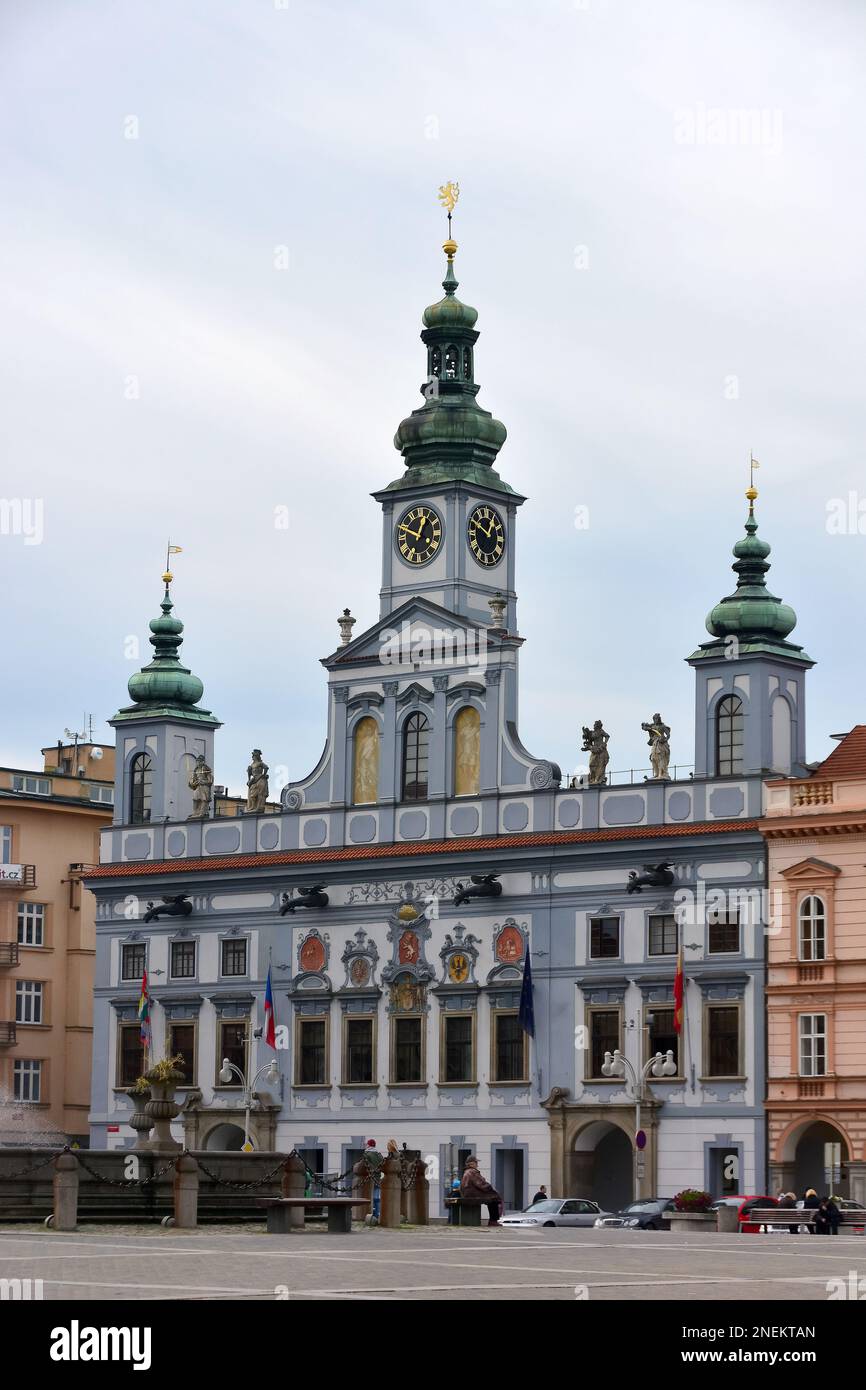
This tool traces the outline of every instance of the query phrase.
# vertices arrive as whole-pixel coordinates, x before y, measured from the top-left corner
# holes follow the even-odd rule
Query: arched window
[[[743,737],[744,719],[741,699],[735,696],[728,696],[721,700],[717,708],[716,721],[716,775],[735,775],[743,772]]]
[[[421,713],[412,713],[405,723],[403,738],[403,761],[402,794],[403,800],[426,800],[428,791],[429,724],[425,715]]]
[[[804,898],[799,907],[799,960],[804,961],[820,961],[826,959],[826,915],[824,902],[820,897],[812,895]]]
[[[458,372],[458,363],[459,361],[457,349],[454,345],[449,345],[446,350],[445,355],[445,368],[444,375],[446,379],[456,379]]]
[[[431,364],[430,373],[431,377],[439,378],[441,371],[441,351],[439,347],[434,347],[431,353]]]
[[[466,706],[459,711],[454,721],[454,796],[478,795],[480,781],[480,715],[474,707]]]
[[[471,381],[472,377],[472,370],[471,351],[467,346],[463,351],[463,376],[466,381]]]
[[[378,799],[379,754],[380,744],[378,727],[375,719],[368,716],[361,719],[355,727],[353,739],[354,751],[353,780],[353,803],[357,805],[375,803]]]
[[[149,753],[142,752],[135,755],[130,766],[130,820],[134,825],[149,822],[151,818],[152,784],[152,760]]]

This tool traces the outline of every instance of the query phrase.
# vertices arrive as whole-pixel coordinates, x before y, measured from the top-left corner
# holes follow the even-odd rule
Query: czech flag
[[[275,1030],[275,1021],[271,979],[271,971],[269,966],[267,977],[264,1005],[265,1024],[264,1037],[266,1044],[276,1051]]]
[[[138,1005],[138,1017],[140,1025],[140,1040],[145,1048],[149,1048],[151,1043],[150,997],[148,990],[147,974],[145,969],[142,980],[140,997]]]
[[[677,966],[674,985],[674,1025],[676,1033],[681,1034],[683,1030],[684,979],[683,968],[683,958],[682,947],[680,947],[677,960]]]

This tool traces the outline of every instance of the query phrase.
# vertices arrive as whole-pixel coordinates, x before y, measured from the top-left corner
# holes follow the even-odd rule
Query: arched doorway
[[[788,1165],[793,1164],[794,1188],[800,1197],[808,1187],[815,1188],[820,1197],[829,1193],[849,1197],[849,1169],[850,1151],[844,1135],[837,1127],[828,1121],[821,1119],[811,1122],[807,1121],[788,1135],[784,1145],[784,1158]]]
[[[240,1126],[226,1122],[218,1125],[207,1134],[204,1147],[206,1151],[221,1151],[226,1152],[241,1151],[244,1141],[244,1131]]]
[[[576,1137],[571,1158],[571,1184],[569,1192],[560,1195],[572,1197],[587,1197],[597,1202],[603,1210],[617,1211],[633,1199],[633,1151],[629,1138],[621,1126],[600,1119],[585,1126]]]

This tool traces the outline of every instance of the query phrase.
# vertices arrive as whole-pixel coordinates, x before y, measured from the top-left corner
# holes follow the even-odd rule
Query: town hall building
[[[279,1037],[279,1083],[256,1081],[250,1136],[257,1149],[299,1150],[315,1173],[345,1174],[371,1137],[420,1151],[430,1165],[432,1214],[471,1153],[512,1208],[526,1205],[541,1182],[554,1194],[591,1197],[610,1210],[638,1195],[670,1195],[686,1185],[720,1192],[763,1192],[767,1180],[764,1132],[765,846],[760,827],[765,777],[806,776],[805,679],[812,660],[790,638],[796,615],[766,588],[769,546],[757,534],[752,488],[744,536],[734,545],[736,588],[708,614],[708,637],[687,658],[696,676],[694,768],[670,776],[659,715],[652,775],[611,786],[602,723],[584,731],[591,772],[567,785],[554,760],[523,747],[517,721],[520,648],[515,542],[525,498],[499,471],[506,427],[478,404],[476,311],[456,297],[455,243],[447,241],[444,296],[423,312],[424,400],[396,429],[403,469],[373,496],[383,515],[380,620],[356,636],[348,611],[340,620],[341,643],[325,658],[327,741],[318,763],[283,789],[277,814],[251,792],[247,815],[216,818],[211,799],[220,720],[202,704],[203,683],[181,663],[182,625],[175,616],[168,572],[159,616],[151,622],[154,659],[129,681],[130,702],[118,711],[114,824],[102,833],[100,863],[86,879],[98,902],[91,1143],[103,1147],[132,1144],[130,1088],[143,1067],[136,1008],[144,970],[151,989],[154,1054],[184,1057],[183,1108],[174,1130],[192,1148],[240,1148],[246,1099],[236,1073],[220,1076],[225,1058],[251,1083],[274,1057],[263,1036],[266,977],[270,965]],[[534,1035],[522,1026],[518,1007],[528,957],[533,985]],[[684,985],[680,1020],[674,986],[681,959]]]

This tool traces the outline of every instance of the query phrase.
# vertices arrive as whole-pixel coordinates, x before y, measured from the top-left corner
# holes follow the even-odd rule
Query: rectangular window
[[[707,1024],[708,1050],[708,1075],[718,1077],[739,1075],[739,1008],[729,1006],[709,1006]]]
[[[132,1086],[143,1072],[145,1065],[144,1050],[140,1035],[140,1023],[122,1023],[119,1027],[117,1082],[118,1087]]]
[[[125,981],[129,980],[138,982],[142,981],[146,965],[146,942],[121,945],[121,979]]]
[[[668,955],[676,955],[678,948],[677,922],[674,914],[660,914],[649,917],[649,955],[653,956]]]
[[[590,1014],[590,1041],[591,1077],[603,1077],[601,1069],[607,1052],[613,1053],[620,1045],[620,1019],[619,1010],[593,1010]]]
[[[171,977],[175,979],[184,978],[194,978],[196,971],[196,942],[192,940],[182,940],[171,943]]]
[[[326,1073],[326,1056],[327,1020],[323,1016],[314,1018],[299,1018],[297,1027],[298,1049],[297,1056],[296,1085],[306,1086],[327,1084]]]
[[[0,861],[4,864],[8,864],[12,862],[12,826],[4,825],[0,827]]]
[[[672,1051],[674,1060],[678,1063],[679,1037],[674,1026],[674,1008],[658,1008],[652,1006],[647,1016],[648,1059],[658,1053],[666,1055],[668,1051]]]
[[[247,1020],[221,1022],[219,1030],[219,1053],[216,1064],[217,1074],[222,1067],[224,1060],[232,1064],[246,1076],[246,1050],[245,1039],[247,1028]],[[239,1078],[233,1074],[232,1079],[228,1084],[232,1086],[241,1085]],[[225,1084],[218,1081],[220,1085]]]
[[[470,1082],[474,1080],[473,1015],[450,1015],[446,1013],[443,1017],[442,1062],[440,1074],[442,1082],[447,1083]]]
[[[344,1083],[349,1085],[370,1084],[374,1083],[374,1020],[372,1016],[358,1017],[346,1016],[345,1023],[343,1071]]]
[[[23,980],[16,980],[15,1021],[19,1024],[41,1024],[43,1020],[43,1010],[44,988],[43,983]]]
[[[504,1011],[493,1014],[493,1082],[525,1081],[527,1062],[526,1035],[520,1024],[517,1011]]]
[[[708,916],[708,950],[709,954],[735,953],[740,951],[740,917],[738,912],[724,914],[711,912]]]
[[[16,1059],[14,1063],[13,1076],[13,1097],[16,1101],[34,1103],[40,1103],[42,1092],[42,1061]]]
[[[221,942],[222,964],[221,972],[223,976],[245,976],[247,972],[247,939],[243,937],[233,937],[225,939]]]
[[[45,943],[45,914],[46,908],[44,904],[25,902],[19,902],[17,908],[17,934],[18,944],[30,947],[42,947]]]
[[[422,1019],[418,1017],[398,1018],[393,1021],[394,1037],[393,1082],[398,1083],[423,1082],[422,1061]]]
[[[617,917],[600,917],[590,919],[590,958],[595,959],[614,958],[620,955],[620,923]]]
[[[89,799],[92,801],[110,805],[114,805],[114,791],[113,787],[94,786],[90,786]]]
[[[51,781],[47,778],[25,775],[13,775],[13,790],[33,795],[47,796],[51,795]]]
[[[179,1055],[184,1059],[179,1068],[184,1075],[183,1085],[192,1086],[196,1084],[196,1060],[195,1053],[196,1031],[195,1024],[190,1022],[175,1023],[171,1022],[168,1029],[168,1043],[167,1054],[172,1057]]]
[[[800,1056],[800,1075],[804,1077],[826,1076],[826,1016],[822,1014],[804,1014],[799,1016]]]

